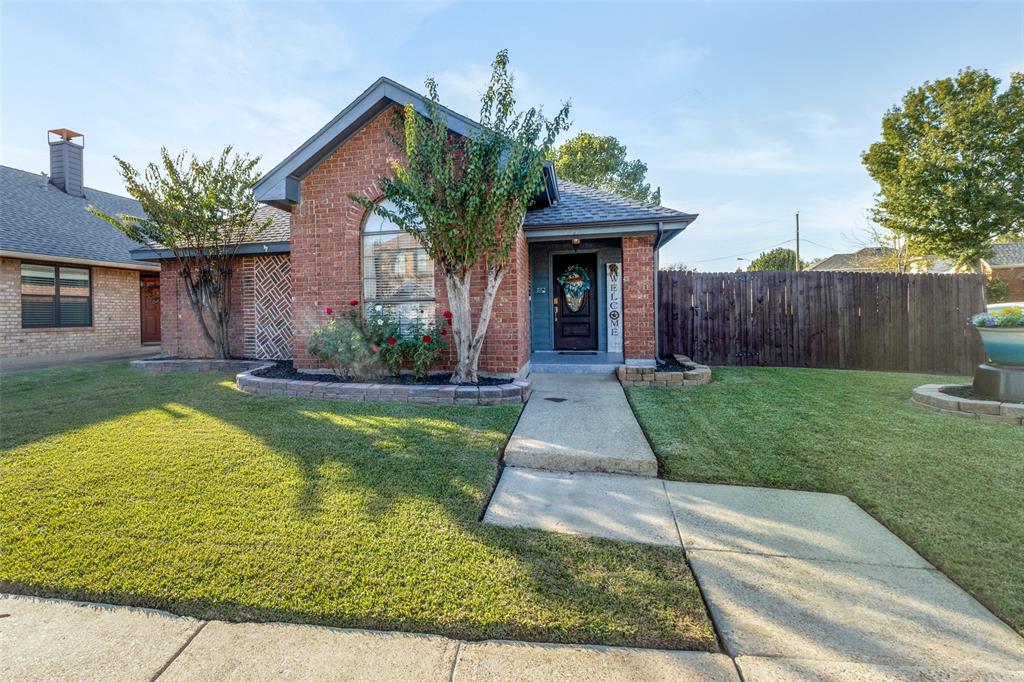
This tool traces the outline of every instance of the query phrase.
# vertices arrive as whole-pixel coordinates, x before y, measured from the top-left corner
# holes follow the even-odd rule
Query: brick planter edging
[[[913,389],[912,401],[916,404],[926,408],[961,417],[1003,422],[1019,426],[1024,424],[1024,403],[1004,402],[993,400],[970,399],[944,393],[940,389],[963,385],[954,384],[927,384]]]
[[[405,402],[425,404],[474,405],[488,406],[526,403],[531,391],[531,383],[525,379],[514,379],[510,383],[493,386],[415,385],[334,382],[321,382],[260,377],[252,374],[257,367],[236,375],[236,384],[239,389],[250,394],[268,396],[312,397],[339,400],[390,402]]]
[[[268,365],[266,361],[259,360],[213,359],[155,359],[153,360],[134,360],[129,363],[132,368],[152,373],[181,372],[234,371],[242,371],[254,369]]]
[[[693,366],[693,369],[680,372],[658,372],[652,367],[635,367],[620,364],[616,371],[616,375],[622,387],[651,387],[703,385],[711,382],[712,376],[710,367],[694,362],[685,355],[674,355],[674,359],[681,364]]]

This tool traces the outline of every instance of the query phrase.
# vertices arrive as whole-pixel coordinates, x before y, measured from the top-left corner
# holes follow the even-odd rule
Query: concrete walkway
[[[630,407],[620,384],[612,374],[531,374],[533,393],[505,450],[504,459],[506,466],[562,471],[579,471],[621,473],[654,477],[657,473],[657,461]]]
[[[432,682],[509,680],[549,681],[579,679],[591,682],[696,680],[712,682],[740,682],[733,660],[723,654],[495,641],[465,642],[438,636],[274,623],[230,623],[187,618],[153,610],[7,595],[0,595],[0,680],[293,680],[428,681]]]
[[[42,355],[23,357],[4,358],[0,364],[0,374],[9,374],[19,372],[56,367],[122,359],[136,359],[154,356],[161,353],[161,347],[157,345],[148,345],[126,350],[100,351]]]
[[[637,477],[506,468],[485,515],[484,522],[682,547],[699,583],[721,639],[747,681],[802,679],[873,680],[1024,680],[1024,639],[845,496],[747,487],[674,482]]]

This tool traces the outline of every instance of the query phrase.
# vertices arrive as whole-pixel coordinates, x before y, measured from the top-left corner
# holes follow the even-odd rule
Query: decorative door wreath
[[[581,309],[586,293],[590,290],[591,282],[589,275],[586,270],[577,264],[573,264],[556,280],[561,284],[567,304],[572,312],[577,312]]]

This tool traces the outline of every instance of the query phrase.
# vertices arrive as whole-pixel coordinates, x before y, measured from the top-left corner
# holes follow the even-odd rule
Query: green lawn
[[[711,386],[670,389],[628,389],[629,398],[670,479],[745,484],[841,493],[851,498],[1021,632],[1024,628],[1024,428],[965,419],[928,411],[912,404],[909,399],[914,386],[967,379],[926,375],[778,368],[715,368]]]
[[[477,521],[495,480],[497,455],[518,418],[518,407],[462,408],[255,397],[237,391],[229,374],[147,375],[130,370],[121,362],[4,376],[0,381],[0,590],[156,607],[194,616],[249,620],[279,620],[440,633],[465,638],[493,637],[715,650],[715,638],[682,551],[482,525]]]

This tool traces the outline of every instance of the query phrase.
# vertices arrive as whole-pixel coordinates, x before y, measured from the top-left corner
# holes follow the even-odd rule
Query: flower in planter
[[[333,308],[331,307],[326,307],[324,311],[327,315],[332,315],[333,313]]]
[[[446,336],[447,334],[447,329],[443,328],[442,328],[440,332],[441,337],[442,336]]]
[[[450,322],[452,320],[453,316],[452,312],[450,310],[446,310],[443,314],[443,317]]]
[[[349,301],[349,305],[354,307],[358,305],[358,300],[354,299],[353,299]]]
[[[423,343],[427,344],[431,343],[433,339],[430,335],[424,335],[422,338]]]
[[[397,344],[397,339],[393,337],[389,337],[386,342],[389,346],[393,346]]]
[[[371,344],[371,349],[373,353],[379,353],[381,348],[378,344],[374,343],[375,344]]]

